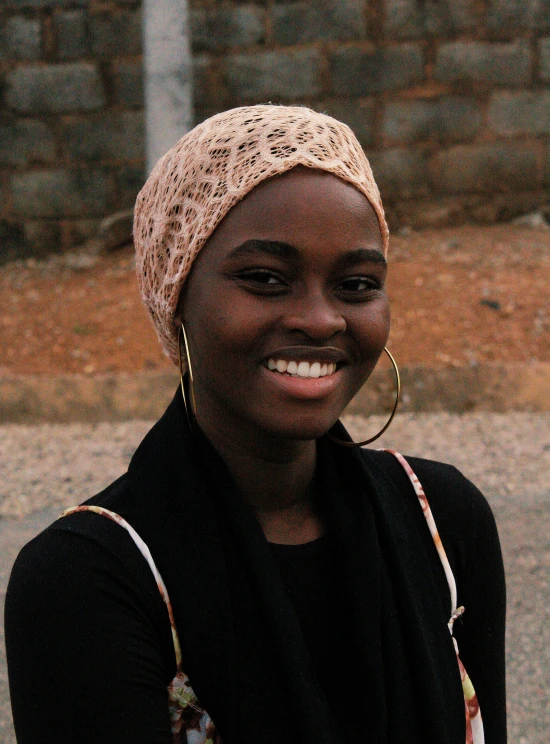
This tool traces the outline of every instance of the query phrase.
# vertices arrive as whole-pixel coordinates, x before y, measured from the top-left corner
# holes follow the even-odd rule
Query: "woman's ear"
[[[183,287],[180,293],[175,313],[174,314],[174,321],[178,326],[182,324],[183,318],[184,293],[184,288]]]

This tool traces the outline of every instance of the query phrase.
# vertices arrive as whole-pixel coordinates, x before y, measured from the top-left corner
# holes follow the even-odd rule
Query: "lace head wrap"
[[[382,234],[384,254],[388,245],[388,230],[380,197],[368,160],[351,129],[337,120],[304,107],[257,105],[228,110],[207,119],[181,138],[157,163],[137,198],[134,219],[134,234],[138,283],[141,294],[164,350],[174,362],[178,362],[178,328],[174,320],[181,290],[197,254],[231,208],[262,181],[300,165],[330,172],[353,185],[366,196],[377,214]]]

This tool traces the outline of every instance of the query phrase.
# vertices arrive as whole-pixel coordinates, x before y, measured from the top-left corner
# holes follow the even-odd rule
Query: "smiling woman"
[[[191,359],[201,374],[195,374],[196,418],[207,437],[216,426],[246,450],[251,442],[274,436],[295,440],[315,440],[329,429],[375,367],[389,335],[389,311],[385,288],[386,264],[377,216],[365,196],[351,185],[328,173],[298,166],[291,171],[262,182],[228,213],[194,262],[175,318],[184,321]],[[279,362],[279,370],[269,368],[269,361]]]
[[[351,130],[340,122],[302,107],[254,106],[217,114],[184,137],[156,166],[137,199],[135,225],[139,286],[163,347],[181,371],[182,383],[167,411],[142,442],[125,475],[87,503],[73,509],[23,549],[14,568],[6,602],[6,639],[14,719],[19,743],[56,742],[284,744],[391,744],[505,743],[504,656],[504,581],[497,533],[490,509],[478,490],[450,466],[388,452],[356,449],[337,419],[374,369],[388,339],[390,320],[386,288],[388,233],[380,198],[369,164]],[[48,680],[37,696],[34,680]]]

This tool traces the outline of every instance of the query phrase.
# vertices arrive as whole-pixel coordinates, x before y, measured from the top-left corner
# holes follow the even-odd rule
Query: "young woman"
[[[6,638],[14,720],[19,744],[77,742],[151,744],[222,742],[226,744],[425,744],[503,744],[506,739],[504,687],[504,580],[498,537],[490,509],[478,490],[451,466],[353,446],[338,417],[375,368],[389,335],[390,318],[385,286],[388,233],[379,194],[366,158],[349,127],[306,108],[268,106],[244,107],[216,115],[191,131],[158,163],[137,199],[135,229],[139,285],[164,349],[180,367],[183,381],[166,413],[141,443],[125,475],[84,505],[64,516],[23,549],[13,570],[6,603]]]

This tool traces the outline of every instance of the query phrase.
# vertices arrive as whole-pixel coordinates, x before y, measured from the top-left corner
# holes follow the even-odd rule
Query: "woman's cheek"
[[[347,327],[352,327],[356,336],[361,338],[361,345],[367,347],[377,346],[381,344],[382,348],[385,344],[389,335],[390,327],[390,313],[389,304],[387,298],[382,298],[366,306],[365,311],[350,318],[350,322]]]

